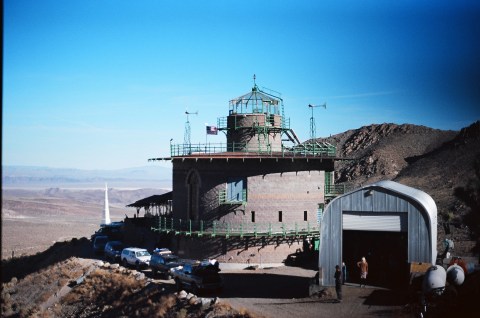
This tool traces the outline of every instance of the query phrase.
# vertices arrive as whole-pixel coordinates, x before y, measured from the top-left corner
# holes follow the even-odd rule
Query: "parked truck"
[[[170,279],[171,273],[171,269],[175,268],[183,264],[181,259],[177,256],[172,254],[171,250],[164,248],[160,249],[154,249],[149,265],[152,270],[153,275],[160,273],[168,279]]]
[[[209,260],[201,261],[186,260],[183,265],[171,270],[171,274],[173,277],[179,291],[183,289],[190,291],[195,294],[202,291],[219,292],[223,289],[223,282],[219,273],[220,271],[218,262]]]

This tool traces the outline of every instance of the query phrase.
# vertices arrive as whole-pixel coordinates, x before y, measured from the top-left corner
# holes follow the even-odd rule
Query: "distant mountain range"
[[[104,187],[107,182],[109,187],[122,188],[171,188],[172,171],[168,168],[156,166],[149,166],[112,170],[93,170],[71,169],[29,166],[4,165],[2,168],[2,188],[95,188]]]

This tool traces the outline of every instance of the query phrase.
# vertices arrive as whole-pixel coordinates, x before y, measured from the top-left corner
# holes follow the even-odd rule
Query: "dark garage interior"
[[[349,230],[343,230],[343,249],[342,253],[344,261],[347,267],[347,283],[359,283],[360,273],[356,263],[365,257],[369,266],[369,270],[367,278],[367,285],[380,286],[384,287],[401,286],[408,283],[409,264],[407,258],[407,232],[401,232],[369,231]]]

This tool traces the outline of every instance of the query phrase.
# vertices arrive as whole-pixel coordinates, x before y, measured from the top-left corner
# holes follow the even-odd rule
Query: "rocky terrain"
[[[424,126],[387,124],[372,125],[349,131],[320,140],[329,142],[337,146],[337,156],[352,160],[337,162],[335,183],[340,184],[345,184],[353,188],[383,180],[392,180],[422,190],[431,196],[437,204],[439,225],[438,232],[439,250],[442,250],[441,241],[447,236],[457,242],[456,248],[458,253],[469,254],[473,244],[470,240],[468,229],[464,226],[462,219],[468,209],[454,194],[454,188],[465,186],[475,175],[474,170],[474,158],[480,158],[480,122],[478,121],[460,131],[445,131],[433,129]]]
[[[424,155],[436,149],[446,142],[454,138],[458,132],[437,130],[426,127],[406,124],[402,125],[390,124],[380,124],[367,126],[345,132],[325,139],[329,142],[337,146],[337,156],[355,160],[340,162],[336,168],[336,183],[348,182],[356,186],[381,180],[394,180],[402,170],[408,166],[408,158]]]
[[[257,317],[244,309],[236,310],[227,303],[219,301],[218,297],[201,297],[182,291],[177,293],[174,284],[153,279],[142,272],[123,267],[118,264],[110,264],[97,259],[92,255],[90,242],[86,238],[56,244],[46,251],[37,255],[13,260],[7,264],[2,264],[2,269],[9,272],[18,270],[11,267],[23,267],[23,272],[28,274],[22,278],[13,277],[6,283],[2,283],[1,302],[2,317],[70,317],[74,318],[103,317]]]

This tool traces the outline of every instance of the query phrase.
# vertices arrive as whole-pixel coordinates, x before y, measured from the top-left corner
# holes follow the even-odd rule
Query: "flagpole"
[[[205,140],[206,140],[205,145],[205,154],[207,154],[207,143],[208,133],[207,129],[208,123],[205,123],[205,137],[206,135]]]

